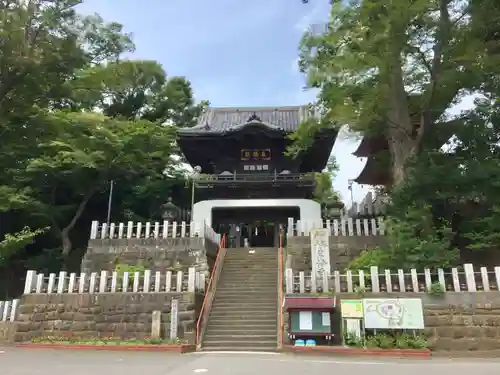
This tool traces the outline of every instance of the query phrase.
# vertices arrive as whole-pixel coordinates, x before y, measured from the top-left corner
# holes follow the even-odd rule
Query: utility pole
[[[110,182],[110,186],[108,198],[108,202],[107,219],[107,223],[109,229],[111,213],[112,201],[113,194],[114,180],[111,180]]]

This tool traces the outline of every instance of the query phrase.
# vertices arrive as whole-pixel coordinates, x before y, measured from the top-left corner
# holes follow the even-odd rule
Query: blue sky
[[[315,92],[304,91],[305,78],[297,69],[298,44],[303,32],[309,25],[326,21],[329,13],[329,0],[314,0],[309,4],[302,4],[301,0],[121,0],[86,0],[80,8],[83,13],[99,13],[106,21],[116,21],[124,25],[125,31],[132,33],[137,49],[132,58],[158,60],[170,76],[185,76],[191,81],[196,98],[209,100],[213,106],[273,106],[306,104],[314,100]],[[359,143],[341,132],[334,148],[334,153],[340,165],[340,170],[334,182],[335,189],[341,192],[344,202],[349,204],[348,179],[355,178],[361,170],[365,161],[351,155]],[[359,186],[354,186],[354,199],[360,201],[368,190]]]

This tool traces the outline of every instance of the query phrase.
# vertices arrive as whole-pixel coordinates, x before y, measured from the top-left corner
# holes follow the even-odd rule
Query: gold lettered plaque
[[[271,149],[242,149],[241,152],[241,160],[244,161],[267,161],[271,160]]]

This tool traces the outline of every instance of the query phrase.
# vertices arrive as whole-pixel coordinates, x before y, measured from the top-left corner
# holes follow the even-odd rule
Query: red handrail
[[[203,302],[197,322],[196,329],[196,345],[200,345],[200,334],[201,330],[200,327],[203,317],[204,312],[206,307],[209,295],[210,289],[212,285],[213,279],[216,271],[219,266],[221,250],[223,248],[225,248],[226,242],[226,236],[224,233],[219,244],[219,248],[216,259],[210,277],[209,282],[205,291],[205,294]]]
[[[283,234],[280,234],[279,243],[279,291],[278,296],[279,302],[278,300],[279,306],[279,324],[280,322],[279,331],[279,348],[282,348],[284,344],[284,326],[283,303],[283,281],[284,276],[283,273],[284,269],[283,260]]]

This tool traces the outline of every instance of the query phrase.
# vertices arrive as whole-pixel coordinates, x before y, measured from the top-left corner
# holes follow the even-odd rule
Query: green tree
[[[47,217],[49,223],[61,238],[63,254],[67,256],[73,248],[70,235],[91,198],[113,180],[118,182],[131,176],[137,176],[153,178],[164,173],[166,167],[165,162],[171,154],[174,132],[172,128],[145,121],[130,121],[114,119],[98,114],[90,113],[75,113],[55,112],[36,117],[33,121],[41,121],[45,129],[50,129],[53,139],[40,144],[40,155],[29,160],[27,167],[28,178],[39,187],[37,214]],[[71,197],[73,204],[69,204],[68,200],[60,197]]]
[[[28,1],[8,0],[0,0],[0,133],[2,140],[0,147],[0,165],[3,171],[0,181],[0,235],[5,236],[4,248],[11,256],[13,248],[20,249],[23,243],[28,244],[39,231],[24,229],[29,222],[31,227],[42,228],[46,225],[38,219],[33,219],[30,210],[37,201],[34,196],[39,188],[26,177],[27,162],[39,155],[38,145],[46,140],[49,135],[43,127],[35,121],[29,120],[41,110],[71,106],[69,82],[74,78],[75,72],[98,61],[113,58],[116,54],[131,50],[133,45],[127,35],[123,34],[119,23],[105,24],[98,16],[82,17],[75,12],[75,7],[82,1],[70,0],[32,0]]]
[[[315,177],[315,182],[314,199],[319,203],[325,208],[329,205],[336,203],[340,203],[340,194],[333,189],[333,180],[338,170],[338,165],[334,157],[330,157],[330,158],[324,171],[320,173],[314,173]]]
[[[207,102],[195,103],[190,83],[184,77],[175,77],[169,78],[159,62],[153,61],[121,60],[110,63],[96,65],[81,71],[72,83],[75,103],[80,103],[81,108],[92,111],[98,109],[108,116],[125,118],[130,120],[139,119],[144,119],[154,122],[167,123],[179,126],[194,126],[194,121],[201,113],[202,109],[206,106]]]
[[[456,133],[453,141],[446,150],[428,151],[422,153],[418,159],[411,162],[405,183],[392,193],[392,202],[389,213],[387,246],[364,254],[353,262],[350,267],[367,268],[371,263],[390,268],[398,268],[447,267],[461,262],[476,262],[482,264],[495,264],[499,260],[496,256],[500,247],[500,200],[500,184],[497,176],[500,170],[500,107],[497,101],[481,100],[475,110],[464,113],[466,126],[460,127]]]
[[[451,135],[457,123],[443,121],[445,112],[466,92],[481,87],[482,74],[479,62],[486,54],[483,42],[473,34],[469,18],[471,10],[468,2],[449,0],[400,0],[389,2],[370,0],[356,0],[348,3],[338,0],[333,0],[330,18],[324,34],[306,33],[301,44],[301,67],[308,75],[310,86],[320,89],[318,108],[324,112],[325,122],[317,126],[334,123],[342,125],[347,124],[353,129],[367,135],[384,134],[388,140],[392,163],[392,175],[396,186],[405,180],[407,162],[427,147],[433,148],[442,146],[434,141],[441,132]]]

